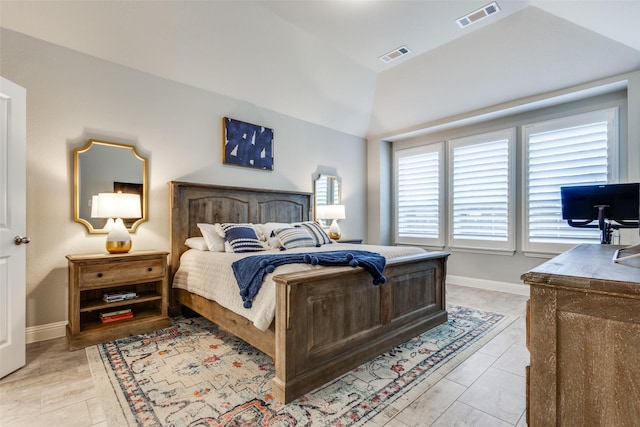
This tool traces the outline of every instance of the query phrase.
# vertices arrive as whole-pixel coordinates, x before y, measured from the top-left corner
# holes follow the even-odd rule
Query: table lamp
[[[108,252],[112,254],[129,252],[132,246],[131,237],[121,218],[137,218],[141,217],[141,211],[140,196],[137,194],[121,193],[99,193],[97,197],[93,199],[93,203],[98,206],[92,206],[92,216],[108,219],[106,230],[112,220],[113,222],[106,240],[106,248]]]
[[[324,205],[316,207],[316,219],[325,219],[332,220],[331,224],[328,231],[329,238],[336,240],[340,238],[341,232],[337,220],[346,218],[345,213],[345,205]]]

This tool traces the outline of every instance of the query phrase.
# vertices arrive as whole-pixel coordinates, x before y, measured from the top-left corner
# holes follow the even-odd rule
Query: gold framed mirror
[[[92,210],[93,196],[102,193],[110,193],[117,192],[138,194],[140,198],[142,216],[138,218],[128,218],[124,219],[127,228],[131,233],[143,222],[148,220],[147,215],[148,194],[147,171],[147,159],[139,155],[134,146],[110,142],[94,140],[89,140],[86,146],[74,150],[74,220],[86,226],[89,233],[109,233],[104,228],[106,219],[92,217]]]
[[[316,215],[318,206],[341,204],[341,179],[337,176],[320,173],[314,181],[314,216]],[[314,219],[324,225],[328,225],[326,220],[315,217]]]

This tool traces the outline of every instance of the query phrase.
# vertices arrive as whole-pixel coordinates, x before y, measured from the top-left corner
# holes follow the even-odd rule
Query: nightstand
[[[167,252],[159,251],[139,251],[125,254],[110,255],[106,254],[74,255],[67,255],[69,274],[69,292],[67,338],[70,351],[95,344],[159,329],[170,325],[168,314],[168,283]],[[133,317],[102,323],[101,314],[118,312],[131,311]],[[111,302],[103,301],[104,294],[112,294],[118,292],[129,292],[135,294],[135,298]]]
[[[358,244],[362,244],[363,240],[364,239],[355,239],[345,238],[341,238],[335,241],[338,243],[343,243]]]

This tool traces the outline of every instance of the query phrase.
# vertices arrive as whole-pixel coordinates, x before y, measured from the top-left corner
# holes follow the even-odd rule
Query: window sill
[[[515,254],[515,250],[504,250],[485,248],[475,248],[453,247],[447,248],[452,252],[456,252],[475,253],[492,255],[507,256],[512,256]]]

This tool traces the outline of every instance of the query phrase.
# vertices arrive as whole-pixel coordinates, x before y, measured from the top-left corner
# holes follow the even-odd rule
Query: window
[[[324,205],[328,204],[329,198],[328,183],[329,179],[322,176],[315,180],[314,181],[314,190],[315,196],[316,206]]]
[[[453,248],[489,249],[513,252],[515,248],[514,226],[513,155],[513,149],[515,138],[515,128],[501,131],[461,138],[450,141],[450,157],[451,161],[450,178],[451,187],[450,208],[449,246]]]
[[[443,217],[444,202],[441,189],[443,185],[443,142],[424,146],[395,151],[396,201],[396,226],[395,237],[397,243],[426,245],[431,246],[444,246]]]
[[[523,131],[525,145],[524,250],[535,252],[557,252],[579,243],[599,243],[599,233],[597,229],[572,228],[562,219],[560,187],[569,185],[592,184],[604,184],[611,181],[611,177],[617,178],[617,126],[617,108],[610,109],[524,126]]]
[[[524,115],[485,124],[443,131],[421,138],[423,142],[416,140],[394,142],[394,188],[395,242],[440,248],[446,245],[452,249],[507,254],[520,250],[530,255],[559,253],[581,243],[600,243],[600,230],[571,227],[562,218],[560,190],[561,186],[602,184],[620,182],[619,160],[619,115],[624,119],[626,112],[624,104],[617,99],[594,99],[589,102],[597,110],[584,113],[584,102],[556,108],[529,112]],[[461,137],[460,132],[470,133],[475,128],[486,127],[498,123],[511,128]],[[581,113],[566,113],[580,109]]]

